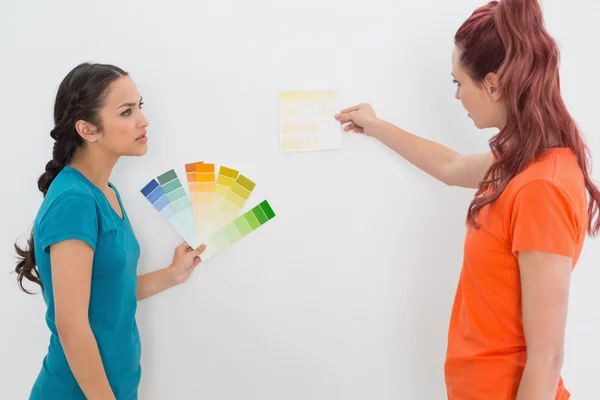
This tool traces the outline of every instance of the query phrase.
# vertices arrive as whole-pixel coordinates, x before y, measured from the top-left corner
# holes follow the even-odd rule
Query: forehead
[[[108,88],[105,103],[109,105],[125,103],[137,103],[140,97],[139,93],[135,84],[131,78],[127,76],[119,78],[111,83]]]
[[[461,76],[463,72],[463,68],[460,63],[460,58],[461,54],[459,49],[458,49],[455,45],[452,52],[452,73],[456,76]]]

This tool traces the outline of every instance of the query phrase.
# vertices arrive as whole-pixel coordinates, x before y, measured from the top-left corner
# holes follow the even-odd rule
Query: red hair
[[[600,228],[599,208],[600,192],[590,178],[590,159],[589,150],[582,140],[575,122],[569,113],[561,97],[559,79],[559,51],[554,40],[545,29],[539,0],[503,0],[491,2],[473,12],[456,33],[455,43],[461,54],[460,63],[474,80],[481,83],[488,73],[497,73],[498,85],[507,109],[506,125],[488,142],[496,158],[482,181],[468,210],[467,223],[476,227],[476,217],[483,207],[496,201],[508,185],[509,181],[551,146],[551,140],[558,140],[557,146],[573,149],[584,176],[586,188],[589,194],[588,213],[588,234],[595,235]]]

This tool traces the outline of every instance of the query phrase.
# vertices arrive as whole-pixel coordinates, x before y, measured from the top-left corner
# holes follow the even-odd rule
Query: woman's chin
[[[145,155],[148,151],[148,145],[145,143],[137,143],[136,141],[136,145],[131,149],[130,150],[127,155],[132,156],[141,156]]]
[[[469,114],[469,117],[472,121],[475,127],[479,129],[482,129],[479,123]]]

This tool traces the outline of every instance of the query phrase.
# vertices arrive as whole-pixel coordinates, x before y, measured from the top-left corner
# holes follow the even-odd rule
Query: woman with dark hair
[[[600,192],[590,178],[590,158],[582,138],[561,97],[559,82],[559,53],[556,43],[546,30],[538,0],[502,0],[491,2],[473,12],[456,33],[452,62],[452,74],[457,85],[456,94],[477,128],[496,128],[500,131],[490,141],[490,151],[482,154],[464,155],[408,132],[378,118],[370,105],[362,104],[342,110],[336,117],[349,130],[376,138],[420,169],[448,185],[478,189],[468,209],[463,264],[450,321],[445,369],[448,399],[522,400],[531,399],[568,399],[570,395],[561,378],[565,329],[571,272],[578,260],[586,234],[595,235],[600,228],[599,212]]]
[[[140,276],[136,274],[140,248],[117,189],[109,180],[112,169],[121,156],[143,156],[147,151],[147,120],[141,110],[142,100],[134,83],[126,72],[115,66],[85,63],[76,67],[65,77],[58,89],[54,109],[55,128],[50,132],[54,142],[53,154],[38,182],[38,187],[45,197],[36,218],[27,250],[15,245],[20,259],[16,267],[19,285],[24,291],[23,278],[40,285],[47,307],[46,320],[51,333],[48,351],[29,399],[57,400],[76,399],[137,399],[141,371],[140,364],[141,346],[135,317],[137,302],[187,280],[198,263],[205,245],[193,250],[185,243],[176,249],[172,264],[168,267]]]

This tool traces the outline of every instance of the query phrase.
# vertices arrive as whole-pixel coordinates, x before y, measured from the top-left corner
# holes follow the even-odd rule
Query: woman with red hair
[[[463,263],[450,320],[445,368],[447,393],[450,400],[483,399],[487,400],[568,399],[570,394],[563,384],[561,373],[571,271],[578,260],[586,236],[596,234],[600,228],[599,210],[600,192],[590,178],[590,162],[588,150],[561,97],[559,82],[559,53],[556,43],[546,30],[538,0],[502,0],[491,2],[473,12],[455,34],[452,60],[452,74],[457,85],[456,94],[477,128],[496,128],[500,131],[489,141],[490,151],[482,154],[464,155],[408,132],[378,118],[370,105],[362,104],[342,110],[336,117],[349,130],[376,138],[420,169],[448,185],[478,189],[468,211]]]

